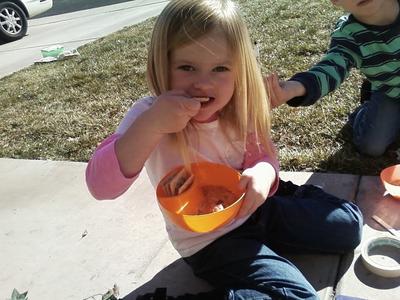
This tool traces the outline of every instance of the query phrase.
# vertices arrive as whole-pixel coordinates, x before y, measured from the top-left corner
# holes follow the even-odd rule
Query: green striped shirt
[[[305,87],[308,93],[303,97],[297,97],[287,103],[292,106],[307,105],[311,105],[319,99],[337,88],[348,76],[351,69],[354,68],[359,69],[371,83],[373,90],[382,92],[391,98],[400,99],[400,14],[397,18],[395,22],[387,26],[375,26],[364,24],[357,21],[352,15],[348,15],[340,18],[335,29],[331,35],[331,42],[329,50],[319,62],[306,72],[302,72],[294,75],[290,80],[295,80],[301,82]]]

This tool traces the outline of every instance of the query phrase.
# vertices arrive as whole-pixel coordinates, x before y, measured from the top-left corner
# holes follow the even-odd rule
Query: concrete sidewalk
[[[85,163],[0,159],[0,299],[9,299],[14,288],[21,292],[28,291],[29,300],[65,299],[82,300],[96,294],[104,293],[116,283],[120,289],[120,297],[126,300],[135,299],[137,295],[165,286],[171,295],[210,289],[206,283],[196,278],[171,246],[166,234],[162,217],[157,205],[152,188],[145,173],[141,174],[137,182],[118,201],[95,201],[87,191],[84,179]],[[387,300],[400,299],[400,278],[390,279],[381,278],[367,271],[360,261],[360,245],[354,252],[346,256],[332,255],[297,255],[291,257],[316,289],[322,299],[334,299],[335,293],[364,299]],[[363,211],[365,220],[363,241],[372,235],[389,235],[370,218],[373,214],[378,215],[398,231],[400,227],[400,203],[389,196],[384,196],[384,189],[378,177],[297,172],[281,172],[282,180],[290,180],[298,184],[311,183],[319,185],[332,194],[355,201]]]

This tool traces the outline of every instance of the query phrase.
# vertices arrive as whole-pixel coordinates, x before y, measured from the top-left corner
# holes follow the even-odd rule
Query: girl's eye
[[[225,72],[229,71],[229,68],[224,66],[218,66],[214,68],[214,72]]]
[[[194,67],[193,67],[189,65],[181,65],[183,66],[178,66],[179,71],[180,70],[187,71],[194,71]]]

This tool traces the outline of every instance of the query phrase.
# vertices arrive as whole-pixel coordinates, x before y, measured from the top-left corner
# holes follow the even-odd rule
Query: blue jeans
[[[350,117],[350,122],[349,122],[353,129],[353,142],[357,148],[361,153],[376,157],[382,155],[390,144],[394,142],[399,135],[400,131],[400,99],[395,100],[387,97],[382,93],[372,91],[370,99],[362,104]]]
[[[197,276],[204,279],[217,288],[226,291],[224,299],[234,300],[248,299],[318,299],[316,291],[297,268],[288,260],[281,256],[279,252],[302,253],[344,253],[352,250],[360,243],[363,221],[361,213],[357,207],[352,203],[325,193],[322,189],[309,185],[299,186],[282,182],[291,192],[284,191],[270,198],[240,227],[220,238],[195,254],[185,259]],[[218,297],[209,297],[210,300]]]

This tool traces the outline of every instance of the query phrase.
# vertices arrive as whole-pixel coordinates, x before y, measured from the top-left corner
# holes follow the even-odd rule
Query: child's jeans
[[[365,101],[350,117],[350,121],[349,122],[353,129],[353,142],[360,152],[372,156],[378,156],[382,155],[390,144],[394,142],[399,135],[400,131],[400,99],[395,100],[387,97],[382,93],[378,92],[371,92],[371,96],[369,101]]]
[[[195,274],[204,279],[217,288],[226,290],[226,299],[232,300],[249,299],[318,299],[316,291],[292,263],[278,254],[282,252],[295,253],[343,253],[353,250],[360,242],[363,222],[361,212],[354,204],[325,193],[322,189],[309,185],[299,187],[290,183],[282,182],[279,194],[268,199],[242,226],[220,238],[205,248],[185,260],[192,268]]]

